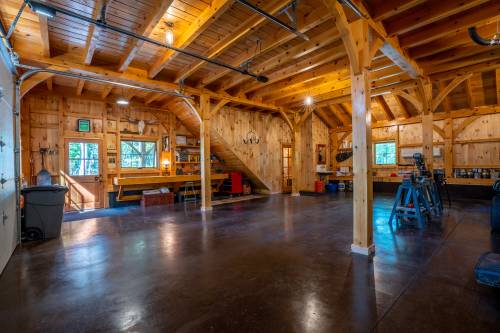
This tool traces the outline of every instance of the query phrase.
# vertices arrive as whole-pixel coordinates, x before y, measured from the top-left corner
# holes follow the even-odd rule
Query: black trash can
[[[22,224],[22,231],[23,239],[28,241],[32,240],[56,238],[60,236],[64,210],[65,195],[68,191],[68,187],[57,185],[49,186],[34,186],[23,189],[22,193],[24,197],[24,216]]]

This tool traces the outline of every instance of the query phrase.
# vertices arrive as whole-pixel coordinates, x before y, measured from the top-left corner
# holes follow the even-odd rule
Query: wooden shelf
[[[199,150],[200,146],[196,145],[176,145],[176,149],[181,148],[198,148]]]

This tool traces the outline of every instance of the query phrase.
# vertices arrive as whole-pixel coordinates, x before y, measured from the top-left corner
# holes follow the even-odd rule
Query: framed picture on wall
[[[179,145],[187,145],[187,137],[183,135],[177,135],[176,138],[176,144]]]

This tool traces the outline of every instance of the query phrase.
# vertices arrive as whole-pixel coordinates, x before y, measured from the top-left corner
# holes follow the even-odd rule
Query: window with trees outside
[[[392,165],[396,164],[396,144],[393,140],[392,142],[385,142],[375,143],[374,147],[375,165]]]
[[[153,168],[157,167],[157,161],[156,142],[148,141],[121,141],[120,149],[120,160],[122,168]]]
[[[69,142],[68,146],[69,150],[68,149],[69,157],[68,155],[69,165],[69,176],[95,176],[99,175],[99,147],[97,143],[81,142]]]

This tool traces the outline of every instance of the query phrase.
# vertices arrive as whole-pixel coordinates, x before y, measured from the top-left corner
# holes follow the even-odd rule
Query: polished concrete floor
[[[352,235],[352,201],[342,193],[329,197],[299,197],[277,196],[221,206],[203,217],[199,211],[177,206],[172,212],[153,207],[145,211],[139,208],[117,210],[96,218],[64,223],[62,239],[24,246],[17,250],[0,279],[0,332],[9,332],[354,332],[500,332],[500,292],[476,284],[472,272],[479,254],[491,249],[488,202],[459,202],[447,211],[441,222],[435,222],[422,231],[411,228],[391,229],[387,224],[392,197],[377,195],[374,212],[374,234],[377,254],[371,262],[363,256],[349,254]]]

